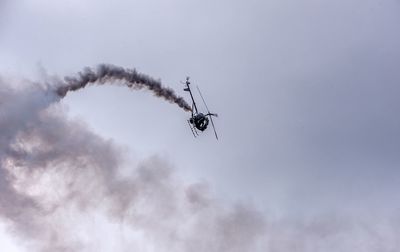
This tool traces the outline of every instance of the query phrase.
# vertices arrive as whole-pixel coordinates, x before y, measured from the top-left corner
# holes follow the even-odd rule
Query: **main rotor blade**
[[[210,113],[210,112],[206,103],[198,86],[196,86],[199,93],[206,108],[208,113]]]
[[[212,119],[212,118],[211,114],[209,117],[214,131],[216,139],[218,140],[218,136],[216,131],[215,126]]]

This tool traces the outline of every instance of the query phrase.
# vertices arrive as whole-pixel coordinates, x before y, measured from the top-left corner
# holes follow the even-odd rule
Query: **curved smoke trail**
[[[128,88],[139,89],[146,88],[153,92],[155,96],[164,98],[166,100],[177,105],[187,111],[191,111],[190,105],[181,97],[177,96],[173,90],[162,85],[160,81],[154,79],[144,74],[138,72],[134,69],[127,69],[118,66],[107,64],[101,64],[96,67],[96,71],[88,67],[81,72],[78,73],[79,77],[65,77],[65,85],[63,85],[57,89],[57,94],[62,97],[63,97],[70,91],[78,90],[87,86],[88,84],[97,83],[103,84],[107,82],[111,82],[119,80],[125,81]]]

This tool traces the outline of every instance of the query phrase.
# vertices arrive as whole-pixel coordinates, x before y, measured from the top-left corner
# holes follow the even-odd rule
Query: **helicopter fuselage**
[[[197,130],[203,131],[208,128],[207,127],[209,122],[209,120],[206,115],[205,115],[202,113],[197,113],[199,114],[194,114],[189,120],[189,122],[195,126]]]

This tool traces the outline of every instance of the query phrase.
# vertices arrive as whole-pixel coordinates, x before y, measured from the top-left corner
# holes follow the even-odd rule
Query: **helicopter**
[[[218,140],[218,136],[212,118],[213,116],[218,117],[217,113],[212,113],[210,112],[201,92],[198,86],[196,86],[202,100],[207,110],[207,113],[202,113],[198,111],[192,92],[190,88],[190,84],[189,77],[186,77],[186,81],[184,84],[187,86],[182,90],[189,92],[190,96],[192,100],[191,117],[188,121],[189,126],[192,132],[194,137],[198,136],[198,134],[197,130],[202,131],[206,130],[210,121],[214,131],[216,139]]]

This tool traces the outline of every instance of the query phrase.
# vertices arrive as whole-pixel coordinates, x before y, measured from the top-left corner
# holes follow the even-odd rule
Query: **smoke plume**
[[[263,220],[257,212],[244,206],[226,207],[210,198],[207,192],[207,186],[201,184],[187,185],[175,177],[169,164],[158,156],[150,157],[133,165],[125,160],[123,152],[109,140],[104,139],[93,133],[81,122],[68,119],[58,104],[60,96],[51,90],[55,87],[26,81],[17,84],[15,80],[1,79],[0,87],[0,218],[8,224],[8,229],[31,251],[162,251],[247,251],[252,250],[263,229]],[[74,80],[67,90],[74,90],[89,81],[78,81]]]
[[[191,111],[191,107],[187,103],[182,97],[178,97],[172,89],[162,86],[161,82],[141,73],[139,73],[134,69],[128,69],[108,64],[99,64],[95,70],[87,67],[77,75],[80,77],[65,77],[65,84],[57,89],[57,92],[62,98],[70,91],[78,90],[85,87],[89,84],[97,83],[101,84],[108,83],[113,83],[119,80],[124,82],[129,88],[138,89],[146,88],[154,93],[157,97],[161,97],[168,101],[177,105],[187,111]]]
[[[17,81],[3,78],[0,83],[0,217],[10,232],[27,251],[54,252],[104,251],[211,252],[229,251],[234,252],[260,251],[281,252],[297,251],[301,252],[318,251],[397,251],[400,247],[398,240],[400,219],[397,214],[391,218],[379,218],[361,219],[332,216],[320,217],[306,221],[300,221],[268,219],[253,208],[242,204],[230,206],[211,197],[206,184],[186,184],[175,176],[171,164],[155,155],[142,161],[128,162],[122,150],[111,141],[94,134],[82,122],[69,119],[58,104],[59,98],[69,90],[74,90],[91,81],[73,81],[68,83],[79,83],[57,94],[52,86],[25,81]]]

